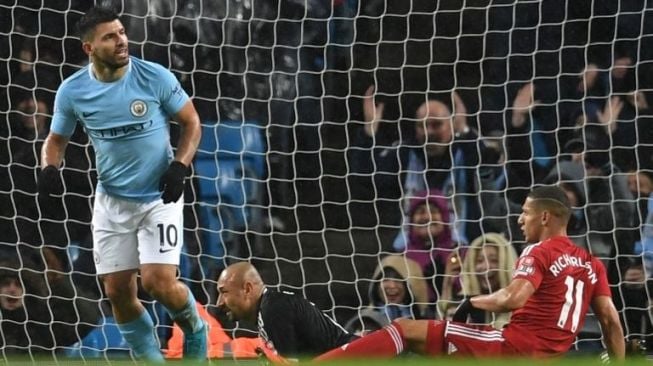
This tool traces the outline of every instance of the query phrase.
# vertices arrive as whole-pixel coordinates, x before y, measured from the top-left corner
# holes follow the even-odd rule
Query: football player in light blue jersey
[[[200,140],[201,130],[199,117],[192,103],[172,73],[160,65],[130,57],[128,53],[128,38],[116,12],[105,8],[97,7],[87,11],[78,24],[83,49],[90,59],[90,64],[65,80],[57,91],[50,133],[44,143],[41,155],[42,170],[39,174],[39,191],[41,195],[61,194],[63,189],[59,171],[68,141],[78,122],[83,126],[95,149],[98,178],[92,221],[95,263],[122,334],[138,358],[156,362],[164,360],[154,333],[153,321],[137,297],[137,274],[140,269],[143,288],[154,298],[165,306],[172,318],[184,331],[184,357],[196,359],[207,359],[207,327],[197,313],[194,297],[186,286],[176,278],[183,237],[183,203],[184,181]],[[182,130],[175,156],[170,145],[169,122],[171,118],[179,122]]]

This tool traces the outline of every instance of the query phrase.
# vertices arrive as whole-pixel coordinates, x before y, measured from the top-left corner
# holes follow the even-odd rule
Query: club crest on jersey
[[[534,258],[530,256],[526,256],[526,257],[521,258],[514,273],[515,277],[517,275],[532,275],[534,272],[533,263],[534,265]]]
[[[145,115],[146,114],[148,109],[147,105],[144,101],[140,100],[135,100],[131,103],[130,108],[130,110],[133,116],[137,117],[141,117]]]

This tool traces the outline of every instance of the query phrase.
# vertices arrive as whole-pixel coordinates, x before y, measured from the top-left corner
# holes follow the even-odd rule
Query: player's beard
[[[108,56],[101,56],[96,53],[94,56],[96,64],[99,61],[103,66],[110,69],[117,70],[128,65],[129,63],[129,56],[123,59],[119,58],[114,55]]]
[[[230,320],[234,322],[240,321],[242,320],[241,317],[235,314],[231,311],[228,311],[227,316],[229,319]]]

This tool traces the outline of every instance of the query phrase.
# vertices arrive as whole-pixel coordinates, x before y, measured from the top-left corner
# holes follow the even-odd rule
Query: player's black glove
[[[164,204],[177,201],[183,193],[185,188],[184,181],[189,168],[179,161],[173,161],[160,179],[159,190],[162,192],[161,197]]]
[[[645,339],[637,336],[629,336],[626,340],[626,355],[631,356],[645,356],[647,353],[647,344]]]
[[[467,297],[458,307],[455,312],[451,320],[455,322],[459,322],[463,323],[466,322],[469,315],[477,309],[473,306],[469,297]]]
[[[52,165],[49,165],[41,169],[38,178],[38,189],[39,195],[44,197],[48,197],[52,194],[63,194],[63,183],[58,168]]]

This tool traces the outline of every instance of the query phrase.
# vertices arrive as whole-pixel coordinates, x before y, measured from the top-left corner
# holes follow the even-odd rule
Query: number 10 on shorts
[[[167,225],[161,223],[157,225],[159,235],[159,239],[160,247],[159,252],[162,253],[168,252],[174,250],[178,242],[178,230],[176,226],[171,224]]]

